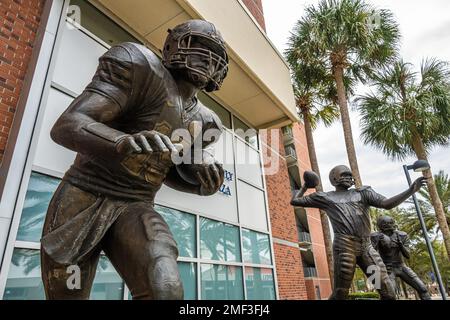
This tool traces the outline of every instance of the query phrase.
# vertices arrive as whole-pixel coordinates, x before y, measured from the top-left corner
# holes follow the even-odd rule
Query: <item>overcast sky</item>
[[[450,0],[371,0],[370,2],[377,7],[391,9],[399,23],[402,36],[401,47],[401,54],[404,60],[418,66],[423,57],[436,57],[450,62]],[[352,126],[359,166],[363,184],[370,185],[377,191],[386,195],[391,195],[403,191],[407,186],[402,167],[403,162],[396,162],[388,159],[384,154],[370,146],[363,145],[360,136],[358,112],[351,111]],[[303,14],[306,5],[315,4],[319,0],[262,0],[268,36],[280,52],[284,52],[290,32],[295,24]],[[332,167],[338,164],[348,164],[341,123],[339,122],[328,128],[321,126],[314,133],[318,159],[325,190],[333,189],[327,178]],[[450,147],[436,147],[431,153],[429,160],[432,167],[433,173],[443,170],[450,174]],[[410,158],[403,161],[411,164],[416,159]],[[412,173],[414,179],[418,174]]]

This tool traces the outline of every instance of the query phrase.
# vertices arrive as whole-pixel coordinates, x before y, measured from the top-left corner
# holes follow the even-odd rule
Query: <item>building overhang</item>
[[[214,23],[225,39],[230,59],[230,66],[228,75],[221,89],[213,94],[216,99],[228,107],[250,125],[258,129],[281,127],[298,120],[288,66],[262,30],[261,30],[240,0],[224,0],[220,1],[202,0],[135,0],[131,1],[115,0],[93,0],[92,3],[105,11],[153,48],[161,49],[168,29],[189,19],[204,19]]]

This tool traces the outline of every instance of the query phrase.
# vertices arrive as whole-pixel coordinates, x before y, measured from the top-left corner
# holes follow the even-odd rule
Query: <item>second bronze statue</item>
[[[415,289],[421,300],[430,300],[431,298],[426,286],[413,270],[406,265],[403,258],[409,259],[410,255],[406,245],[408,237],[406,233],[396,229],[396,225],[394,219],[388,216],[382,216],[377,219],[377,224],[379,231],[372,233],[371,237],[373,246],[378,250],[386,266],[387,270],[392,282],[395,284],[397,277]]]

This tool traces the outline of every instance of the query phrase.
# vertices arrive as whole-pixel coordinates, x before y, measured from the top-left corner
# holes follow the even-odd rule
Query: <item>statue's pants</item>
[[[398,277],[417,291],[421,300],[431,300],[431,297],[428,291],[426,286],[423,282],[412,269],[408,267],[403,263],[396,265],[387,265],[387,269],[392,282],[395,283],[395,278]]]
[[[183,299],[183,289],[177,266],[178,249],[166,221],[153,209],[153,201],[133,201],[97,195],[80,189],[63,180],[52,199],[46,217],[41,244],[41,260],[42,276],[47,299],[88,299],[95,275],[100,254],[102,250],[128,286],[134,299]],[[73,267],[67,271],[70,265],[78,265],[80,272],[80,286],[76,289]]]
[[[334,289],[330,299],[335,300],[347,300],[350,287],[354,276],[356,265],[358,265],[368,278],[373,279],[375,287],[383,300],[395,300],[395,288],[390,279],[385,266],[378,252],[373,247],[369,238],[362,239],[351,236],[339,234],[335,234],[333,246],[334,272]]]

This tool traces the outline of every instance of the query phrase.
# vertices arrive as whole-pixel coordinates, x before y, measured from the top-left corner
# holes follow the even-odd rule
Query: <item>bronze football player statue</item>
[[[326,192],[315,192],[306,196],[304,194],[308,188],[313,188],[318,185],[319,178],[314,172],[308,171],[304,173],[304,184],[301,189],[292,199],[291,205],[296,206],[318,208],[324,210],[330,219],[334,233],[333,251],[334,267],[334,288],[330,299],[343,300],[347,298],[357,264],[368,277],[378,277],[378,291],[382,299],[395,300],[395,291],[381,257],[371,244],[371,228],[369,212],[370,206],[386,209],[390,209],[396,207],[421,188],[425,182],[425,177],[418,178],[409,189],[391,198],[387,198],[377,193],[370,186],[364,186],[360,188],[351,188],[354,183],[353,177],[349,168],[343,165],[339,165],[332,169],[329,175],[330,182],[337,190]]]
[[[404,263],[403,258],[410,259],[410,254],[407,248],[407,241],[408,237],[406,233],[397,229],[396,224],[393,218],[388,216],[382,216],[377,219],[377,224],[379,231],[372,233],[371,237],[373,246],[380,254],[381,258],[382,258],[392,282],[395,284],[396,277],[398,277],[406,283],[416,290],[421,300],[431,300],[431,297],[425,285],[415,272]]]
[[[224,173],[222,167],[205,148],[219,138],[222,128],[221,122],[216,114],[200,103],[196,94],[202,90],[211,92],[219,89],[228,71],[228,58],[224,40],[213,24],[200,20],[190,20],[170,30],[162,51],[162,61],[146,47],[135,43],[124,43],[114,46],[102,56],[92,81],[59,118],[52,129],[51,136],[55,142],[78,153],[74,162],[66,173],[52,199],[47,212],[41,243],[41,255],[42,275],[47,299],[88,299],[101,251],[105,253],[128,287],[134,299],[183,299],[183,289],[177,266],[178,248],[165,220],[154,210],[154,198],[163,183],[176,190],[201,195],[212,195],[221,187]],[[80,289],[69,289],[66,281],[71,274],[66,270],[69,265],[78,265],[81,275]],[[185,130],[191,139],[173,137],[176,130]],[[218,131],[213,139],[202,139],[202,134],[209,130]],[[198,161],[177,163],[181,155],[193,159],[195,153]],[[201,150],[194,150],[195,145]]]

